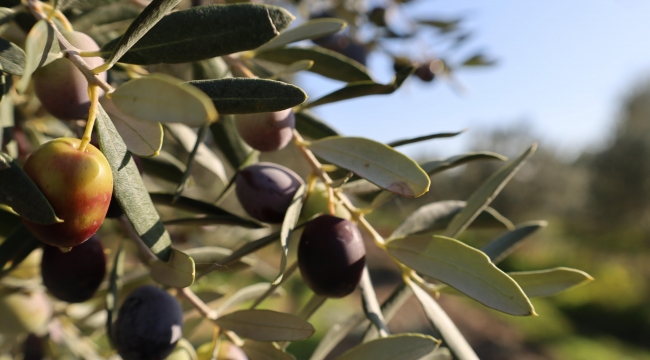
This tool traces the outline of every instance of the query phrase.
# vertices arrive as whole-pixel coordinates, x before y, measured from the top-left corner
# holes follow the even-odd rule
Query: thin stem
[[[79,146],[79,150],[83,152],[86,148],[88,144],[91,140],[92,132],[96,119],[99,99],[98,86],[93,84],[89,84],[88,90],[90,101],[90,105],[87,124]]]
[[[218,312],[212,309],[206,304],[188,287],[178,289],[185,299],[192,304],[192,306],[196,308],[201,314],[201,315],[210,320],[215,320],[218,316]]]
[[[298,264],[299,263],[295,262],[288,267],[285,271],[281,281],[277,284],[270,286],[268,290],[257,299],[255,301],[251,306],[250,309],[254,309],[276,290],[277,288],[289,279],[298,268]]]

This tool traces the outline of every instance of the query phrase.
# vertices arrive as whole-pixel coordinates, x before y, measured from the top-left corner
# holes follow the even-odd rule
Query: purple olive
[[[298,247],[298,264],[304,281],[313,292],[319,295],[336,298],[343,297],[352,293],[359,283],[365,264],[365,248],[361,234],[356,224],[344,219],[329,215],[322,215],[309,222],[303,230]]]
[[[57,247],[45,245],[41,263],[41,272],[44,285],[53,296],[63,301],[74,303],[84,302],[92,297],[104,279],[106,268],[106,261],[103,246],[95,235],[83,243],[74,247],[68,252],[64,253]]]
[[[45,358],[45,353],[43,343],[43,339],[32,333],[29,333],[24,343],[23,348],[23,360],[41,360]]]
[[[293,130],[295,126],[295,117],[292,109],[288,109],[276,112],[248,114],[236,115],[236,126],[239,134],[244,141],[254,149],[264,152],[276,151],[282,149],[290,142],[293,137]]]
[[[423,81],[426,82],[430,82],[434,80],[435,79],[435,75],[430,66],[430,62],[429,62],[419,65],[415,71],[415,75]]]
[[[252,217],[260,221],[271,223],[282,223],[286,212],[289,207],[296,192],[303,183],[302,179],[292,170],[280,165],[272,163],[262,162],[245,168],[239,171],[236,181],[236,195],[245,211]]]
[[[182,336],[183,313],[180,305],[177,300],[166,292],[154,286],[142,286],[130,293],[120,308],[117,319],[113,327],[112,335],[115,346],[120,356],[125,360],[163,360],[173,352],[178,341]]]
[[[63,120],[87,119],[90,103],[88,92],[88,83],[85,77],[81,72],[71,61],[62,57],[35,71],[33,75],[34,87],[37,96],[51,115]],[[79,32],[64,32],[65,37],[73,46],[86,51],[95,51],[100,49],[97,43],[86,34]],[[103,64],[103,60],[99,57],[83,58],[91,68]],[[99,74],[101,79],[106,80],[106,72]],[[99,89],[99,95],[103,95],[103,90]]]

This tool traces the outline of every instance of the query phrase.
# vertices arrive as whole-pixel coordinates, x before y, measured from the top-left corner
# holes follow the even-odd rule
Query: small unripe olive
[[[236,195],[245,211],[252,217],[262,222],[275,223],[281,223],[287,210],[291,204],[293,197],[298,189],[303,183],[302,179],[292,170],[280,165],[272,163],[262,162],[257,164],[247,167],[239,171],[236,180]]]
[[[314,185],[314,187],[307,197],[304,204],[303,204],[300,216],[299,223],[310,219],[317,214],[329,214],[329,196],[325,184],[319,182]],[[336,216],[341,218],[348,219],[352,218],[350,213],[344,205],[337,201],[334,206]]]
[[[171,354],[182,335],[183,312],[177,300],[166,292],[154,286],[142,286],[132,292],[125,300],[118,313],[118,317],[113,327],[113,341],[120,356],[125,360],[162,360]]]
[[[87,80],[78,68],[69,60],[64,57],[53,61],[47,65],[35,71],[33,75],[34,87],[37,96],[48,112],[59,119],[66,120],[87,119],[90,103]],[[85,33],[62,31],[67,40],[74,46],[85,51],[95,51],[100,49],[97,43]],[[101,65],[104,61],[99,57],[89,57],[84,59],[91,68]],[[106,81],[106,72],[98,75]],[[103,95],[103,90],[99,89],[99,96]]]
[[[236,127],[241,138],[254,149],[264,152],[276,151],[282,149],[290,142],[293,137],[293,130],[295,126],[295,117],[292,109],[288,109],[276,112],[248,114],[236,115]]]
[[[92,297],[103,281],[106,271],[106,261],[103,246],[95,235],[85,242],[64,253],[59,248],[45,245],[41,265],[41,271],[44,285],[53,296],[63,301],[74,303],[84,302]]]
[[[310,289],[319,295],[336,298],[345,296],[353,292],[359,283],[365,264],[365,248],[361,234],[356,224],[344,219],[328,215],[322,215],[310,221],[303,230],[298,247],[298,263],[303,279]]]

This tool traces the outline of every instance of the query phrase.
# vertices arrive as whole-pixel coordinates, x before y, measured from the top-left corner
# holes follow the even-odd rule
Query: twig
[[[179,293],[182,294],[185,299],[189,302],[206,318],[210,320],[216,320],[218,316],[218,312],[216,310],[212,309],[206,304],[188,287],[184,288],[179,288]]]

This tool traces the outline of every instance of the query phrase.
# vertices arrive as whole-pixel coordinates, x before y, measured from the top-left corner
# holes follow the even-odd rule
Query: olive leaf
[[[344,29],[347,25],[343,20],[335,18],[323,18],[321,19],[313,19],[291,29],[284,31],[278,36],[255,50],[257,52],[271,49],[280,48],[291,43],[307,39],[315,39],[339,32]]]
[[[105,301],[106,313],[107,313],[106,322],[106,334],[112,334],[113,317],[117,308],[119,293],[122,287],[122,279],[124,275],[124,264],[125,254],[122,241],[120,244],[114,258],[111,272],[109,278],[109,286]],[[113,341],[111,336],[109,336],[109,341]]]
[[[109,115],[115,126],[130,152],[139,156],[146,157],[154,156],[158,155],[162,147],[163,139],[163,130],[162,125],[158,122],[152,122],[139,120],[128,115],[122,112],[113,104],[112,100],[106,97],[101,97],[100,102],[105,110]]]
[[[223,184],[228,182],[225,168],[220,158],[213,153],[203,142],[208,129],[207,125],[202,126],[197,133],[185,124],[177,123],[165,124],[166,129],[168,130],[168,134],[172,135],[182,146],[189,155],[188,161],[186,165],[185,176],[187,177],[191,171],[191,161],[195,161],[198,165],[214,174],[219,181]],[[181,182],[184,182],[184,178]]]
[[[301,340],[310,337],[315,331],[314,327],[307,322],[293,315],[269,310],[241,310],[220,317],[214,321],[219,326],[225,329],[231,330],[241,337],[259,341],[292,341]]]
[[[23,76],[23,70],[26,65],[26,55],[24,51],[19,47],[13,43],[8,41],[4,39],[0,39],[0,63],[3,72],[19,76]]]
[[[147,32],[120,57],[118,61],[131,64],[148,65],[162,63],[180,63],[196,61],[253,49],[274,38],[281,31],[287,28],[294,18],[287,10],[276,6],[253,4],[233,4],[229,5],[207,5],[174,12],[162,18]],[[117,51],[123,42],[123,37],[108,43],[102,47],[102,56],[109,59],[109,53]]]
[[[24,93],[28,87],[33,72],[42,67],[55,60],[61,56],[58,39],[52,27],[48,24],[46,20],[39,20],[30,30],[25,41],[25,52],[26,56],[24,68],[20,79],[16,86],[19,93]],[[3,68],[6,64],[2,64]]]
[[[308,110],[301,110],[295,114],[295,129],[303,136],[315,140],[317,140],[325,137],[342,135],[340,133],[332,128],[324,121],[320,119],[312,112]]]
[[[493,152],[483,151],[479,151],[475,152],[471,152],[451,157],[444,160],[434,160],[420,165],[430,176],[438,173],[473,161],[486,160],[491,160],[508,161],[507,157]]]
[[[432,352],[439,346],[439,342],[431,336],[413,333],[404,333],[393,335],[371,341],[360,345],[348,351],[336,359],[341,360],[387,360],[391,359],[412,360],[417,360]]]
[[[289,48],[282,48],[256,52],[253,58],[273,62],[285,65],[289,65],[297,61],[304,60],[310,60],[315,62],[309,71],[332,79],[347,82],[353,82],[368,81],[372,82],[372,78],[367,68],[361,64],[347,57],[336,52],[319,47],[302,48],[293,47]]]
[[[13,229],[15,230],[0,244],[0,278],[9,273],[21,263],[33,250],[42,245],[40,241],[32,235],[30,231],[22,224],[21,224]],[[6,265],[11,260],[11,266],[5,270]]]
[[[242,349],[248,358],[248,359],[253,360],[259,359],[260,360],[295,360],[294,356],[279,349],[275,347],[273,343],[266,342],[262,342],[247,340],[242,347]]]
[[[280,111],[302,104],[307,98],[306,92],[294,85],[273,80],[250,78],[228,78],[224,79],[191,81],[187,83],[201,90],[211,99],[219,114],[243,114]]]
[[[221,120],[210,125],[210,130],[217,145],[230,164],[234,169],[238,169],[249,157],[254,150],[242,140],[238,133],[234,122],[235,120],[233,115],[225,115],[219,119]]]
[[[282,224],[280,234],[280,241],[282,248],[281,262],[278,276],[272,281],[272,285],[276,285],[281,282],[286,268],[287,260],[287,256],[289,248],[289,239],[298,221],[305,198],[306,188],[305,184],[301,184],[294,195],[292,200],[285,214]]]
[[[415,161],[385,145],[368,139],[356,137],[327,137],[308,144],[308,148],[318,156],[336,165],[351,171],[384,189],[406,197],[419,197],[429,190],[430,180],[428,176]]]
[[[63,222],[56,215],[48,201],[40,190],[27,174],[16,163],[13,159],[6,154],[0,152],[0,202],[9,206],[16,212],[24,218],[32,222],[40,224],[51,224]]]
[[[148,194],[136,165],[125,144],[102,106],[98,104],[98,110],[96,122],[100,146],[110,165],[113,175],[114,188],[113,194],[136,231],[143,241],[161,261],[168,261],[171,254],[171,239],[162,222]]]
[[[390,83],[386,84],[379,84],[372,81],[361,81],[350,83],[344,87],[302,106],[305,109],[317,106],[364,96],[375,95],[386,95],[391,94],[396,91],[411,74],[415,71],[415,67],[410,66],[398,71]]]
[[[397,147],[420,142],[433,139],[442,138],[454,137],[464,132],[464,130],[456,132],[448,133],[437,133],[418,137],[393,141],[387,144],[388,146],[393,147]]]
[[[548,224],[546,221],[529,221],[531,222],[526,222],[519,225],[514,229],[500,236],[484,246],[481,250],[496,264],[500,262],[515,250],[518,245],[529,236]]]
[[[195,275],[195,267],[193,259],[185,253],[176,249],[172,248],[168,261],[164,261],[157,260],[151,264],[151,277],[157,282],[168,286],[182,288],[192,285]]]

